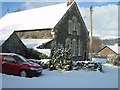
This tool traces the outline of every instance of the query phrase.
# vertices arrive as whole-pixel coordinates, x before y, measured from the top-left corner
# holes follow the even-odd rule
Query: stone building
[[[25,56],[27,48],[26,47],[16,34],[17,33],[13,32],[8,39],[3,42],[0,47],[1,48],[0,52],[9,53],[15,53]]]
[[[59,4],[55,5],[47,6],[29,10],[26,10],[18,12],[8,14],[3,17],[3,20],[0,21],[0,23],[7,22],[7,25],[4,27],[3,25],[0,29],[1,30],[11,31],[11,32],[15,31],[16,35],[21,39],[22,38],[26,39],[30,38],[39,39],[53,39],[47,43],[42,44],[44,45],[38,46],[38,48],[50,48],[51,50],[51,57],[53,56],[55,51],[57,51],[59,47],[64,48],[62,49],[66,50],[70,49],[70,55],[73,61],[74,60],[84,60],[88,59],[89,47],[89,33],[84,22],[84,16],[81,14],[80,9],[76,2],[72,1],[74,2],[69,3],[69,5],[66,3]],[[16,42],[15,40],[14,42]]]

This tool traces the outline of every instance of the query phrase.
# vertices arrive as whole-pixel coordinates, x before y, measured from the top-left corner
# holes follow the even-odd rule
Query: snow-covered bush
[[[83,68],[85,63],[80,61],[75,61],[77,62],[74,62],[73,68],[74,70],[78,70]]]
[[[52,56],[52,60],[50,62],[50,66],[52,65],[53,67],[53,69],[58,70],[72,70],[72,66],[71,57],[71,48],[67,47],[63,47],[63,45],[62,44],[58,44],[58,46],[56,49],[55,46],[52,50],[53,55]],[[48,67],[50,68],[52,67],[50,67]]]
[[[65,47],[64,48],[62,44],[58,44],[58,47],[53,47],[52,52],[52,60],[50,60],[49,66],[49,70],[63,70],[67,71],[72,70],[76,70],[83,69],[83,68],[92,70],[96,70],[100,67],[98,67],[99,65],[95,63],[94,62],[92,66],[92,63],[88,63],[88,60],[87,62],[85,61],[81,62],[83,61],[79,61],[75,62],[77,61],[73,62],[72,60],[71,51],[71,47],[67,46]]]
[[[48,64],[48,67],[50,71],[55,70],[54,61],[52,60],[50,60]]]
[[[107,63],[109,63],[115,65],[120,66],[120,55],[116,55],[112,54],[113,55],[108,55],[107,58]]]
[[[89,62],[88,62],[85,67],[89,70],[95,71],[98,70],[102,72],[102,64],[101,63]]]
[[[48,68],[48,64],[44,63],[43,62],[42,67],[43,69],[47,69]]]
[[[75,64],[72,66],[74,66],[73,69],[75,70],[84,69],[92,71],[94,71],[98,70],[102,72],[102,64],[97,62],[83,61],[78,61],[73,63]]]
[[[64,71],[69,71],[70,69],[70,65],[65,65],[63,68]]]
[[[49,65],[49,61],[52,59],[42,59],[40,60],[42,65],[43,69],[48,69]]]

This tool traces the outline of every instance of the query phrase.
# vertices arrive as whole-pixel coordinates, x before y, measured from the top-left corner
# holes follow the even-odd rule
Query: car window
[[[3,61],[10,62],[16,61],[15,60],[13,57],[9,56],[4,56]]]
[[[27,62],[27,60],[23,57],[19,55],[20,56],[14,56],[16,60],[20,61],[21,62]]]

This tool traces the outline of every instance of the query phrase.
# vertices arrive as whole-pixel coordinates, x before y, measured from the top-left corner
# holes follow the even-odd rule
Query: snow
[[[61,3],[63,4],[59,4],[47,6],[33,9],[21,11],[19,12],[9,13],[4,16],[0,19],[0,40],[6,40],[14,31],[25,30],[41,29],[48,28],[54,28],[55,26],[63,16],[69,8],[71,5],[67,7],[67,4],[65,3]]]
[[[51,49],[42,49],[36,48],[39,46],[52,40],[53,39],[22,39],[22,43],[23,42],[26,47],[27,45],[27,48],[30,48],[42,53],[48,55],[46,56],[50,56],[51,52]]]
[[[40,60],[41,62],[46,64],[47,62],[51,60],[52,59],[42,59]]]
[[[42,45],[44,43],[46,43],[52,40],[53,39],[21,39],[21,40],[26,47],[27,45],[27,48],[32,48]]]
[[[106,64],[106,62],[107,60],[103,58],[99,58],[95,59],[97,58],[92,58],[93,63],[94,62],[98,62],[102,64]]]
[[[119,52],[120,48],[120,47],[115,45],[114,46],[110,46],[108,45],[109,48],[115,52],[115,53],[120,54],[120,50]]]
[[[120,36],[106,36],[100,39],[103,39],[101,40],[110,39],[116,39],[120,38]]]
[[[51,54],[51,49],[40,49],[34,48],[34,50],[35,50],[42,53],[47,55],[48,56],[52,55]]]
[[[39,76],[40,77],[26,78],[17,76],[2,74],[2,88],[118,88],[118,68],[119,67],[104,63],[103,66],[104,73],[102,73],[98,71],[92,71],[82,70],[74,71],[76,70],[68,71],[64,71],[66,72],[60,71],[51,71],[45,70],[43,71],[43,75]],[[96,61],[99,59],[95,59]]]
[[[51,28],[51,29],[55,27],[55,26],[60,20],[67,11],[72,5],[72,4],[68,6],[67,7],[67,3],[64,3],[60,4],[53,5],[37,8],[36,8],[28,10],[21,11],[19,12],[9,13],[4,16],[0,19],[0,40],[5,40],[15,31],[29,30],[40,29]],[[80,9],[78,5],[77,5],[79,9],[79,11],[81,12],[81,16],[83,17],[84,20],[84,11]]]

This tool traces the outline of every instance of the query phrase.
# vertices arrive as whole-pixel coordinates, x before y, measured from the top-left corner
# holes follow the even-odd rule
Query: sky
[[[89,31],[90,23],[89,8],[92,4],[93,8],[93,35],[96,36],[97,36],[103,39],[106,38],[112,38],[110,37],[114,38],[118,36],[118,0],[91,0],[91,3],[90,0],[86,1],[88,0],[77,0],[79,7],[80,5],[81,11],[85,16],[84,20],[85,20],[86,25]],[[64,2],[67,0],[58,0],[57,2],[54,0],[50,1],[52,0],[41,0],[40,2],[36,1],[29,2],[25,2],[25,0],[20,0],[22,1],[16,0],[18,1],[8,0],[10,1],[5,0],[7,1],[2,2],[4,1],[1,2],[2,7],[1,12],[2,10],[1,14],[2,12],[2,18],[6,13],[10,13],[13,12],[18,9],[20,9],[24,10],[38,7],[43,6]]]

